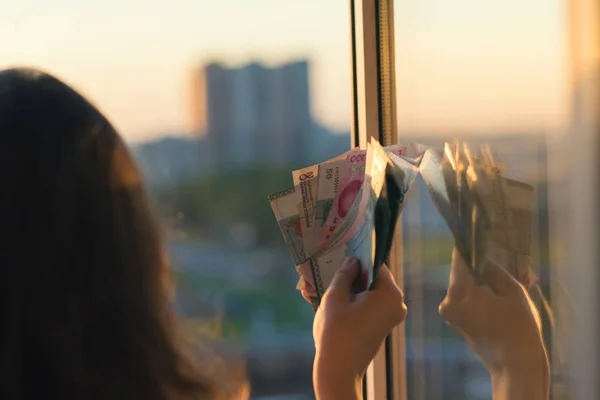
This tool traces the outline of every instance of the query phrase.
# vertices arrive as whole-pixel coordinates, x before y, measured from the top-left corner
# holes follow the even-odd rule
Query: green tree
[[[208,176],[199,176],[187,179],[172,188],[156,189],[155,192],[160,212],[170,220],[181,216],[180,221],[181,227],[187,230],[209,230],[215,226],[231,226],[238,223],[250,223],[256,226],[260,243],[264,244],[276,240],[280,234],[267,197],[273,193],[284,189],[292,185],[290,172],[293,168],[276,168],[265,166],[257,166],[248,169],[219,173]]]

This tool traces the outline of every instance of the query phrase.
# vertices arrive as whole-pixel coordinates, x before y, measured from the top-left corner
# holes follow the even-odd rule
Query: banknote
[[[312,178],[302,180],[298,179],[298,184],[302,200],[301,204],[298,205],[298,212],[300,216],[301,228],[303,233],[302,238],[306,255],[310,257],[316,246],[319,233],[324,225],[340,185],[340,174],[346,162],[345,157],[338,157],[334,159],[318,165],[317,172],[302,170],[298,171],[305,171],[300,176],[310,173]]]
[[[333,202],[337,195],[340,187],[341,173],[346,162],[345,158],[325,163],[319,166],[318,180],[315,207],[314,208],[314,229],[311,236],[311,242],[307,249],[307,254],[312,254],[316,247],[318,236],[324,226],[333,205]]]
[[[365,167],[360,180],[354,180],[359,183],[355,195],[356,199],[348,208],[344,215],[343,221],[340,225],[340,235],[342,235],[339,245],[333,248],[325,247],[314,255],[315,267],[319,269],[319,273],[314,277],[317,290],[320,296],[324,294],[331,281],[336,270],[346,256],[354,256],[360,261],[362,269],[360,276],[356,284],[358,290],[367,288],[372,278],[370,271],[373,261],[372,257],[374,245],[374,210],[378,194],[377,190],[385,180],[385,162],[389,160],[383,150],[374,155],[373,146],[369,142],[365,154]],[[381,159],[381,152],[386,157]]]
[[[388,170],[388,166],[392,166],[390,159],[378,142],[372,140],[368,145],[365,173],[360,201],[358,205],[358,214],[349,231],[349,239],[347,243],[347,255],[356,257],[360,262],[362,269],[359,280],[356,284],[355,291],[359,292],[367,289],[373,282],[376,239],[375,225],[376,209],[378,199],[386,182],[386,174]]]
[[[354,256],[360,260],[363,270],[353,289],[357,292],[368,288],[390,252],[396,223],[404,203],[404,198],[411,185],[420,173],[436,207],[452,232],[457,247],[478,279],[489,258],[503,266],[522,283],[527,286],[537,278],[531,269],[531,234],[534,198],[533,189],[530,185],[506,178],[505,165],[495,160],[489,147],[472,148],[461,142],[446,143],[442,149],[418,143],[384,147],[374,139],[365,150],[354,149],[322,163],[297,170],[292,173],[294,187],[271,195],[269,200],[288,249],[295,263],[299,278],[297,288],[308,294],[315,310],[345,256]]]
[[[375,231],[376,235],[375,250],[375,259],[373,269],[374,277],[383,263],[387,263],[387,259],[392,247],[396,225],[404,204],[405,196],[418,175],[418,164],[414,164],[414,159],[407,159],[392,154],[388,154],[395,167],[390,169],[388,164],[388,171],[386,174],[386,183],[383,187],[379,196],[375,212]]]
[[[533,219],[534,191],[531,185],[505,178],[500,184],[504,185],[504,202],[496,201],[490,204],[497,209],[503,207],[498,212],[498,217],[492,223],[487,257],[504,267],[520,282],[527,288],[538,279],[531,267],[531,240]]]
[[[385,230],[376,224],[376,217],[393,218],[387,199],[380,199],[385,186],[389,184],[394,187],[393,192],[398,193],[402,197],[400,185],[395,179],[396,175],[391,173],[394,166],[387,153],[376,140],[372,139],[368,146],[365,175],[361,200],[361,204],[366,204],[364,211],[360,208],[358,223],[358,228],[352,235],[348,243],[348,253],[360,260],[362,268],[361,278],[356,284],[354,290],[358,292],[369,289],[377,271],[381,264],[376,265],[376,259],[378,236],[380,236],[380,243],[385,247],[391,240],[390,236],[392,232],[387,225]],[[396,219],[387,222],[395,224]],[[380,228],[380,232],[376,231],[376,226]],[[398,206],[402,202],[399,198]]]
[[[316,288],[315,279],[314,277],[318,274],[311,259],[309,259],[301,264],[296,266],[296,272],[298,273],[299,277],[296,287],[297,290],[304,291],[309,298],[314,310],[316,311],[320,303],[320,297]]]
[[[271,205],[289,250],[296,264],[296,269],[300,275],[297,287],[312,296],[315,307],[345,256],[354,255],[361,259],[365,268],[356,290],[362,290],[370,284],[377,270],[389,252],[395,224],[390,222],[396,220],[405,194],[417,173],[418,161],[405,158],[406,146],[389,146],[384,149],[377,143],[375,150],[367,151],[354,150],[324,163],[296,171],[293,175],[295,187],[270,196]],[[336,199],[338,204],[343,172],[348,172],[346,186],[350,180],[358,181],[360,186],[343,221],[344,225],[326,244],[314,258],[311,250],[316,250],[316,242],[307,238],[319,232],[330,214]],[[349,160],[350,155],[358,155],[359,159]],[[363,192],[363,186],[369,190]]]
[[[468,264],[471,265],[470,258],[471,251],[466,246],[466,237],[462,237],[462,233],[465,229],[463,221],[459,219],[453,208],[453,199],[451,202],[451,193],[455,192],[453,178],[453,171],[449,165],[442,162],[443,157],[443,153],[433,148],[428,148],[424,151],[422,160],[419,166],[419,173],[425,183],[431,198],[438,211],[448,226],[455,239],[457,248],[463,256]]]
[[[403,203],[403,197],[418,174],[418,169],[412,159],[408,159],[403,156],[398,156],[392,153],[387,152],[394,166],[389,173],[397,180],[396,184],[401,187],[396,194],[400,197],[400,207]],[[346,241],[348,237],[347,232],[349,227],[351,227],[355,217],[355,211],[358,210],[358,203],[361,197],[359,195],[356,202],[351,209],[351,210],[342,222],[339,228],[323,243],[316,249],[329,249],[334,248],[342,242]]]
[[[336,230],[342,223],[357,198],[362,186],[365,174],[367,157],[367,150],[351,150],[346,157],[346,161],[341,174],[339,188],[336,197],[337,201],[333,201],[327,217],[318,236],[316,247],[320,247],[333,235]],[[406,145],[394,145],[385,147],[384,151],[398,155],[405,155],[407,147]]]
[[[319,170],[319,166],[322,164],[331,162],[339,160],[344,160],[349,152],[347,152],[340,155],[322,163],[312,165],[301,169],[295,170],[292,172],[293,182],[295,186],[299,184],[302,181],[318,177]]]
[[[317,189],[320,185],[319,178],[319,171],[325,166],[337,162],[344,162],[349,151],[322,163],[313,165],[293,171],[292,174],[294,185],[299,187],[302,198],[302,210],[298,210],[301,218],[301,225],[303,233],[303,240],[305,251],[309,254],[314,247],[318,233],[314,231],[313,226],[316,217],[315,213],[317,204]],[[319,226],[322,226],[322,221],[318,220]]]
[[[315,214],[317,182],[319,169],[339,160],[345,161],[347,152],[324,163],[312,165],[292,172],[293,180],[295,187],[271,195],[269,199],[289,251],[296,264],[296,270],[299,274],[299,280],[297,284],[297,289],[306,291],[312,299],[315,299],[314,281],[311,261],[307,259],[316,240],[313,225]],[[295,203],[296,213],[292,212]]]
[[[518,181],[506,178],[505,166],[495,160],[489,147],[485,145],[481,147],[481,158],[471,158],[470,165],[471,177],[477,177],[477,173],[473,171],[479,168],[484,179],[476,179],[470,182],[471,190],[482,212],[482,217],[486,224],[487,234],[478,236],[477,241],[488,240],[485,245],[486,257],[505,267],[519,282],[528,288],[537,278],[531,268],[531,234],[533,219],[534,191],[532,186]]]
[[[422,158],[421,155],[415,159],[399,155],[395,153],[388,152],[388,156],[394,166],[388,172],[394,176],[398,185],[399,185],[401,190],[398,194],[400,197],[401,206],[403,206],[404,196],[407,193],[411,186],[417,178],[419,174],[419,170],[418,168]]]
[[[412,142],[407,147],[411,150],[407,150],[407,154],[415,158],[424,155],[426,151],[430,149],[434,149],[434,147],[432,146],[420,143]]]
[[[297,284],[297,289],[302,290],[306,290],[315,309],[318,305],[318,298],[314,289],[314,282],[311,262],[307,259],[307,255],[304,246],[302,223],[303,210],[302,203],[302,197],[300,194],[300,185],[275,193],[269,196],[269,201],[281,231],[287,248],[292,257],[299,275],[299,280]]]
[[[489,147],[483,145],[480,151],[474,152],[464,143],[456,142],[452,144],[446,143],[443,152],[430,148],[425,148],[419,170],[434,203],[453,234],[457,248],[479,278],[487,258],[503,266],[524,285],[528,286],[537,278],[531,269],[531,255],[530,251],[534,196],[532,186],[505,177],[505,164],[496,162],[492,156]]]
[[[300,217],[300,221],[303,245],[306,256],[309,257],[314,243],[314,230],[315,212],[316,200],[318,181],[318,177],[312,178],[300,181],[298,185],[301,197],[301,201],[297,206]]]
[[[302,204],[303,210],[298,211],[301,218],[302,229],[304,233],[303,240],[306,251],[311,248],[313,244],[313,223],[315,216],[315,208],[318,183],[317,179],[319,175],[319,169],[321,165],[330,163],[339,160],[345,160],[347,152],[321,164],[317,164],[293,171],[292,174],[294,185],[300,187],[300,191],[302,198]]]
[[[300,265],[306,261],[306,256],[302,239],[302,232],[300,220],[300,216],[298,213],[298,205],[301,201],[298,190],[294,187],[281,191],[273,194],[269,196],[269,201],[283,236],[285,244],[293,259],[296,265]]]
[[[381,147],[377,141],[373,139],[366,152],[365,171],[363,182],[353,203],[339,226],[339,230],[318,248],[312,258],[315,275],[315,282],[319,295],[323,294],[329,285],[334,274],[344,257],[353,256],[359,259],[363,268],[360,278],[356,283],[355,291],[362,291],[370,286],[377,271],[389,252],[396,222],[405,195],[418,173],[416,166],[402,159],[397,166],[391,159],[395,154]],[[407,169],[399,172],[398,169]]]

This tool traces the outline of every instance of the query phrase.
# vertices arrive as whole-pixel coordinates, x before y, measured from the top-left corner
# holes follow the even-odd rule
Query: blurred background
[[[107,115],[133,150],[168,235],[168,246],[178,285],[177,306],[197,336],[221,335],[231,356],[243,355],[247,360],[253,399],[312,399],[311,370],[314,351],[311,333],[313,311],[295,289],[297,277],[266,196],[292,185],[291,170],[334,157],[350,148],[351,94],[349,7],[348,0],[309,0],[290,2],[267,0],[172,1],[110,0],[99,2],[68,0],[21,0],[3,3],[0,18],[0,66],[34,66],[53,73],[85,94]],[[568,320],[553,305],[568,294],[554,275],[564,240],[551,221],[564,219],[561,194],[551,195],[565,181],[563,147],[569,112],[568,92],[567,7],[561,0],[496,1],[395,0],[397,96],[400,141],[440,145],[454,137],[491,144],[498,159],[507,165],[509,177],[535,185],[536,202],[533,232],[534,268],[540,279],[532,295],[543,311],[545,335],[552,352],[555,399],[567,398],[561,377],[568,360],[557,324]],[[405,293],[410,312],[406,325],[409,399],[489,399],[491,389],[487,373],[463,342],[438,316],[437,307],[445,293],[452,243],[449,233],[420,182],[412,188],[404,214]],[[556,313],[545,312],[542,293]]]

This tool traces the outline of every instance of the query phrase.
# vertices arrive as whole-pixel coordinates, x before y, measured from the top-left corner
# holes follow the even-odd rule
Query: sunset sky
[[[349,4],[348,0],[311,0],[293,1],[271,0],[172,0],[168,1],[128,0],[10,0],[3,2],[0,17],[0,66],[25,65],[40,67],[59,76],[91,98],[108,116],[127,139],[135,142],[152,138],[167,132],[185,133],[187,126],[187,86],[190,71],[201,62],[221,60],[233,65],[252,60],[275,64],[299,57],[312,59],[311,82],[314,118],[334,129],[347,129],[350,123]],[[558,0],[498,1],[478,0],[395,0],[398,107],[402,131],[431,133],[492,133],[506,131],[559,130],[565,115],[564,103],[566,70],[564,27],[566,21],[563,2]]]

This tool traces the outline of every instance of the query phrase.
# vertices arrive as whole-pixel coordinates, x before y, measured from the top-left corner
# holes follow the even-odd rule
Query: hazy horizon
[[[349,130],[351,114],[349,15],[348,0],[311,0],[289,3],[272,0],[201,2],[190,0],[150,3],[139,0],[107,0],[101,3],[86,3],[75,0],[22,0],[4,5],[0,20],[0,37],[7,38],[0,47],[0,67],[19,65],[39,67],[55,74],[90,98],[108,117],[128,141],[138,142],[159,137],[166,132],[188,132],[188,83],[191,72],[200,64],[211,61],[235,65],[256,61],[271,65],[297,59],[311,60],[310,83],[313,118],[334,131]],[[502,2],[467,0],[459,4],[437,0],[425,0],[421,2],[395,1],[396,54],[398,111],[401,131],[416,131],[439,135],[517,131],[560,132],[565,120],[566,72],[564,30],[566,19],[560,0],[534,0],[524,3],[514,0]]]
[[[483,133],[468,133],[454,134],[447,132],[398,132],[401,144],[407,142],[406,137],[410,142],[421,139],[430,140],[441,140],[450,141],[455,138],[459,138],[463,140],[479,140],[488,138],[493,140],[502,139],[508,140],[525,138],[529,139],[541,137],[546,137],[550,132],[538,130],[539,131],[490,131]],[[167,132],[162,132],[150,137],[130,140],[126,140],[130,145],[135,146],[159,143],[163,141],[172,139],[189,140],[200,140],[204,138],[204,135],[184,134],[179,134]],[[327,129],[331,135],[338,136],[349,135],[351,132],[351,128],[336,130],[332,130],[326,126],[322,126]]]

